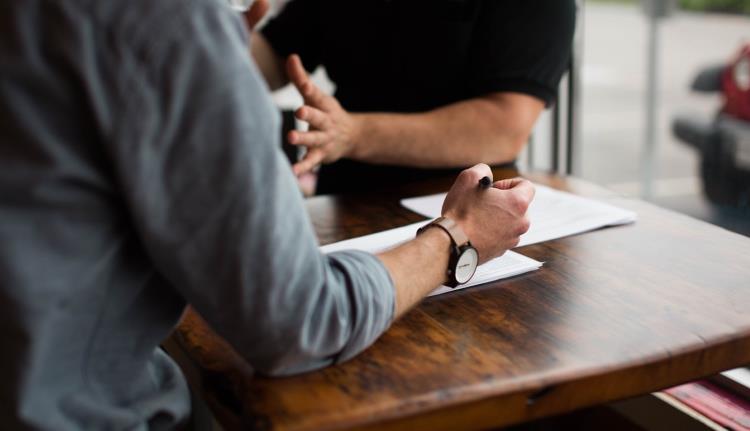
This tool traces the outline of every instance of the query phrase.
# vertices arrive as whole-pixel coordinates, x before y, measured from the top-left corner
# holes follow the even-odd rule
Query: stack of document
[[[471,281],[456,288],[442,286],[431,292],[429,296],[437,295],[521,274],[538,269],[542,263],[509,250],[502,256],[480,265]],[[394,247],[402,243],[414,238],[418,228],[428,223],[424,221],[421,222],[377,233],[343,241],[321,247],[322,251],[326,253],[343,250],[360,250],[372,253],[378,253]]]
[[[632,223],[637,219],[636,213],[594,200],[559,191],[536,184],[536,195],[528,211],[531,226],[528,232],[521,237],[519,247],[572,235],[604,227]],[[470,282],[455,289],[443,286],[432,292],[430,296],[449,292],[526,273],[540,268],[542,263],[509,250],[502,256],[487,262],[480,266]],[[427,220],[409,225],[324,246],[320,249],[326,253],[349,249],[359,250],[375,253],[385,251],[413,238],[418,228],[425,225]],[[411,210],[430,218],[439,217],[446,194],[440,194],[401,200],[402,205]]]
[[[569,236],[605,227],[633,223],[637,218],[637,213],[591,199],[560,191],[541,185],[535,185],[536,195],[530,206],[527,214],[531,223],[529,231],[521,237],[519,247]],[[415,212],[431,218],[439,217],[446,193],[401,200],[403,206]]]

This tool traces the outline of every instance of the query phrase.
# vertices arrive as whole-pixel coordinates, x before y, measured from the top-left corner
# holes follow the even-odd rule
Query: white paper
[[[521,237],[518,247],[542,242],[589,231],[604,227],[632,223],[637,219],[637,213],[622,209],[615,206],[591,199],[560,191],[541,185],[535,185],[536,189],[535,198],[530,206],[527,214],[531,223],[529,231]],[[421,197],[404,199],[400,202],[404,207],[430,218],[435,218],[441,216],[441,209],[446,193]]]
[[[431,292],[428,296],[438,295],[489,282],[522,274],[540,268],[542,263],[512,251],[508,251],[502,256],[480,265],[471,280],[466,284],[453,288],[442,286]],[[394,247],[415,237],[418,228],[428,223],[424,221],[402,227],[322,246],[321,250],[326,253],[344,250],[359,250],[376,253],[384,251]]]

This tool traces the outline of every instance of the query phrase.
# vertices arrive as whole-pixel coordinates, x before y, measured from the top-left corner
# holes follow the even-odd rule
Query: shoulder
[[[483,13],[492,15],[492,19],[495,19],[499,22],[510,22],[521,23],[529,28],[534,29],[540,26],[553,24],[557,27],[570,27],[574,26],[576,17],[577,7],[575,0],[519,0],[507,1],[485,0],[482,2]]]
[[[208,36],[221,35],[246,40],[245,30],[237,13],[233,11],[225,0],[132,0],[98,1],[82,0],[91,2],[91,15],[96,23],[106,34],[108,42],[123,47],[140,50],[162,50],[176,44],[187,46]]]
[[[217,100],[235,89],[238,77],[252,76],[255,81],[259,79],[252,74],[242,73],[252,69],[252,63],[248,54],[246,30],[239,14],[230,8],[226,0],[114,0],[97,3],[95,17],[100,28],[97,59],[102,65],[102,78],[118,105],[119,112],[138,121],[145,117],[144,111],[162,112],[193,109],[187,102],[194,99]]]
[[[483,4],[483,11],[485,16],[482,22],[485,28],[483,31],[496,37],[504,37],[508,42],[515,41],[535,51],[558,51],[571,43],[576,26],[577,7],[576,0],[517,0],[507,1],[485,0]]]
[[[491,4],[509,12],[515,11],[524,14],[531,13],[541,17],[548,14],[552,14],[558,18],[567,16],[575,12],[577,8],[576,4],[576,0],[520,0],[500,2],[489,0],[485,0],[485,4]]]

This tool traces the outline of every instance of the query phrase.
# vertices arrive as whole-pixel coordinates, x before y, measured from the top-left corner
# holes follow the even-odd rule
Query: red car
[[[730,64],[712,67],[700,72],[693,82],[692,90],[704,92],[721,92],[724,100],[723,107],[714,119],[708,119],[686,116],[678,116],[673,122],[673,133],[682,141],[692,146],[702,153],[701,172],[706,196],[714,203],[736,207],[750,207],[750,44],[744,46]]]

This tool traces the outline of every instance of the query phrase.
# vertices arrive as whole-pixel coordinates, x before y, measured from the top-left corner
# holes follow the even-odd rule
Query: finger
[[[505,179],[496,181],[493,185],[496,189],[507,190],[514,188],[519,184],[525,179],[518,177],[513,178]]]
[[[298,119],[309,123],[313,127],[317,129],[327,129],[330,121],[328,115],[324,112],[316,108],[309,106],[303,106],[296,111],[295,115]]]
[[[302,87],[297,87],[305,102],[307,104],[323,110],[329,110],[335,106],[333,97],[328,95],[318,88],[309,78]]]
[[[516,233],[519,237],[524,234],[529,230],[531,224],[529,219],[528,216],[523,216],[525,217],[522,217],[518,224]]]
[[[308,82],[309,78],[306,71],[303,66],[299,55],[295,54],[291,54],[288,58],[286,64],[286,68],[287,74],[291,82],[298,88],[303,87]]]
[[[306,104],[319,108],[326,109],[332,107],[332,98],[323,92],[310,80],[307,72],[304,68],[300,57],[296,54],[291,54],[287,60],[286,69],[287,67],[287,74],[290,80],[295,86],[302,96]]]
[[[254,28],[258,23],[267,13],[270,8],[270,4],[268,0],[256,0],[251,6],[244,14],[245,20],[250,30],[254,29]]]
[[[511,179],[513,185],[507,189],[513,190],[526,198],[527,202],[531,202],[535,195],[535,188],[532,182],[525,179],[519,178]]]
[[[509,189],[502,189],[507,193],[509,193],[507,203],[516,214],[525,214],[535,195],[535,189],[532,183],[527,180],[520,179],[517,181],[513,181],[513,187]]]
[[[301,173],[297,178],[298,184],[305,195],[305,196],[309,196],[314,194],[316,186],[316,178],[317,178],[315,174],[311,172]]]
[[[328,139],[325,132],[315,131],[311,131],[305,132],[293,130],[289,132],[288,137],[288,142],[293,145],[301,145],[311,147],[315,147],[323,145],[327,143]]]
[[[311,171],[324,160],[324,152],[317,150],[310,150],[305,156],[305,157],[294,165],[293,166],[293,172],[298,176]]]

